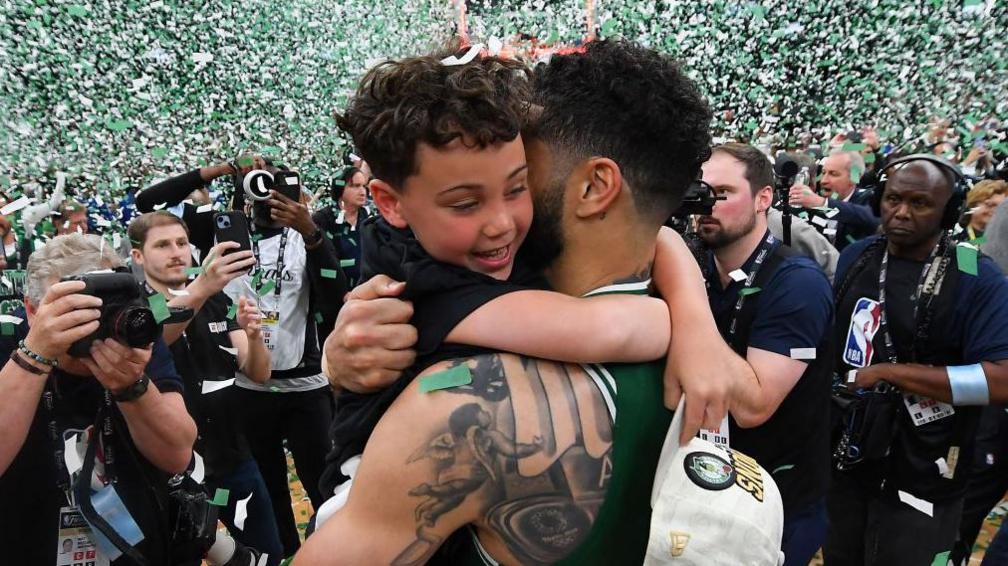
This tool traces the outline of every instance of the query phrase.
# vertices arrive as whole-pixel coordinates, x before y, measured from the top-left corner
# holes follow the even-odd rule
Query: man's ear
[[[387,183],[377,178],[371,180],[368,185],[373,199],[381,214],[385,219],[390,224],[398,228],[406,228],[408,224],[401,213],[401,207],[400,194]]]
[[[135,248],[131,248],[130,253],[131,258],[134,264],[141,266],[143,265],[143,254],[139,249]]]
[[[768,185],[760,189],[755,196],[756,211],[766,213],[771,206],[773,201],[773,188]]]
[[[586,177],[581,180],[583,184],[574,211],[579,218],[587,218],[597,215],[603,215],[608,211],[619,196],[622,190],[622,175],[618,165],[611,158],[597,157],[588,160],[581,165],[582,171]]]

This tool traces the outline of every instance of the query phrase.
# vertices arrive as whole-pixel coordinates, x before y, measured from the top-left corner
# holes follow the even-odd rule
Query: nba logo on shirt
[[[842,358],[844,362],[854,367],[865,367],[870,364],[873,353],[872,340],[879,328],[881,317],[881,305],[876,301],[862,297],[857,302],[854,308]]]

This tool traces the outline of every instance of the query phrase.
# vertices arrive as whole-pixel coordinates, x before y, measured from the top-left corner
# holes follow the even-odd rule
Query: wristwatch
[[[132,401],[139,398],[147,391],[150,381],[149,377],[145,374],[133,384],[118,392],[111,392],[111,396],[113,400],[120,403]]]
[[[313,248],[322,242],[323,238],[323,234],[321,228],[317,228],[309,237],[305,238],[305,243],[306,247]]]

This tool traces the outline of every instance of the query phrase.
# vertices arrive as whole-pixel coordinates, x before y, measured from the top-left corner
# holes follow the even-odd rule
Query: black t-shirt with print
[[[229,333],[239,329],[236,319],[227,317],[232,301],[222,292],[210,297],[195,315],[182,336],[170,347],[177,369],[184,382],[186,407],[196,423],[199,431],[195,449],[204,459],[208,479],[228,474],[241,463],[252,459],[247,441],[241,432],[237,415],[241,414],[235,400],[235,387],[230,385],[217,389],[210,383],[234,379],[239,366],[236,354],[229,351],[234,348]],[[211,391],[204,393],[204,383]]]
[[[56,564],[58,537],[59,509],[67,504],[66,495],[59,488],[60,471],[56,466],[53,442],[49,433],[50,414],[40,401],[26,439],[20,451],[0,479],[0,550],[3,564],[46,565]],[[144,459],[128,435],[126,423],[117,407],[113,406],[116,491],[146,537],[136,548],[154,565],[168,564],[168,537],[171,530],[167,516],[167,476]],[[54,407],[52,414],[60,440],[92,426],[104,401],[104,389],[95,378],[71,375],[56,369],[51,375],[48,387],[53,393]],[[165,394],[181,393],[183,386],[164,340],[159,338],[146,369],[152,385]],[[6,361],[16,344],[16,340],[5,340],[0,343],[0,357]],[[27,322],[17,327],[15,339],[27,335]],[[113,565],[125,564],[128,559],[120,558]]]

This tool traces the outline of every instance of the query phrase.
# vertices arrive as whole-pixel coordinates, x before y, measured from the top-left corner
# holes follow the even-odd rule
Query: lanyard
[[[47,416],[47,430],[52,444],[57,476],[57,486],[65,493],[69,504],[73,503],[71,483],[72,479],[66,466],[65,455],[65,445],[60,433],[55,414],[55,402],[59,395],[55,376],[51,375],[46,385],[42,398],[43,402],[42,406]],[[100,424],[94,431],[95,437],[91,438],[89,442],[98,442],[100,435],[102,460],[104,465],[104,472],[108,483],[114,483],[116,479],[113,468],[114,462],[114,450],[112,446],[113,423],[111,418],[112,402],[110,393],[105,389],[103,403],[104,414]],[[90,479],[85,480],[90,483]]]
[[[283,280],[283,269],[285,261],[285,250],[288,238],[288,234],[289,228],[284,227],[282,231],[281,236],[276,264],[276,276],[274,289],[275,305],[274,303],[275,311],[279,313],[280,303],[280,297]],[[253,252],[256,262],[257,269],[262,273],[262,268],[258,240],[254,239],[252,242]],[[255,230],[253,225],[253,232]]]
[[[920,300],[926,296],[929,301],[932,297],[937,283],[944,276],[944,270],[933,278],[929,289],[925,290],[924,286],[927,277],[935,260],[939,255],[939,251],[947,247],[947,237],[944,233],[930,253],[928,260],[923,267],[914,293],[910,300],[914,303],[913,319],[916,325]],[[888,247],[886,244],[879,275],[879,298],[880,314],[879,329],[883,336],[890,363],[898,363],[896,353],[891,336],[888,330],[886,308],[885,302],[888,259]],[[916,357],[916,333],[915,333],[913,354]]]
[[[772,234],[768,231],[764,240],[761,244],[756,257],[745,282],[745,287],[751,287],[757,275],[765,260],[769,255],[771,249],[776,240]],[[746,295],[740,293],[739,298],[735,305],[729,327],[727,342],[730,346],[733,342],[736,331],[737,320],[746,299]]]

